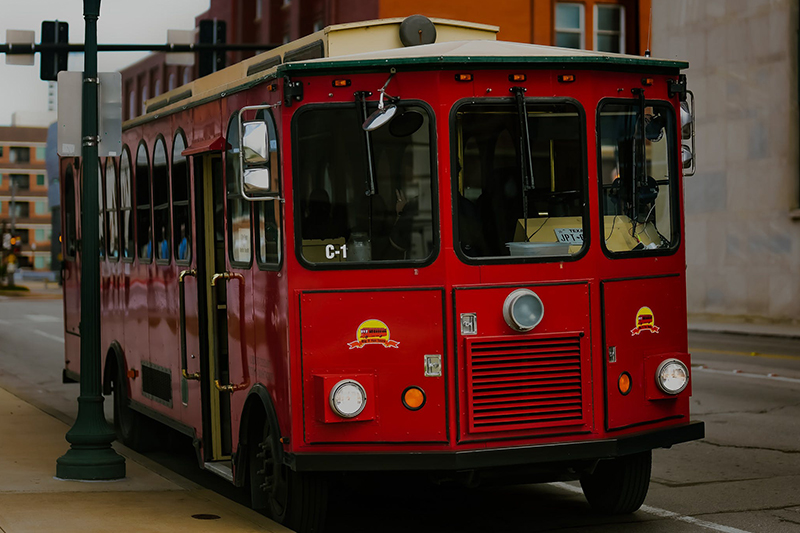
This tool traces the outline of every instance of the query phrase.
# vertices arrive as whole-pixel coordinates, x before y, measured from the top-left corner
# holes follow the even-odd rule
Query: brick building
[[[48,181],[45,166],[45,148],[48,129],[40,127],[0,127],[0,229],[4,226],[10,233],[13,225],[14,234],[21,238],[22,245],[19,266],[39,270],[50,269],[51,215],[48,204]]]
[[[299,38],[331,25],[381,18],[405,17],[414,14],[475,22],[499,26],[498,40],[637,54],[643,54],[648,45],[651,0],[592,0],[570,1],[542,0],[515,0],[493,3],[480,0],[330,0],[210,0],[209,10],[196,17],[196,28],[201,20],[214,19],[226,21],[226,43],[264,43],[265,47],[279,45]],[[127,120],[143,114],[145,101],[197,78],[197,66],[190,67],[166,65],[164,53],[150,55],[122,71],[124,103],[123,118]],[[230,65],[251,56],[255,52],[227,52],[226,64]]]

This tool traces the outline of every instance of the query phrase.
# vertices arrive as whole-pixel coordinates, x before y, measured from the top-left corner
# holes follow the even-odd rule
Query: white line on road
[[[53,335],[37,329],[34,330],[34,334],[35,333],[46,338],[59,342],[63,344],[65,342],[64,338],[59,336]]]
[[[692,372],[703,372],[720,374],[755,379],[764,379],[787,382],[794,383],[800,383],[800,379],[781,376],[773,374],[760,374],[744,372],[737,370],[723,370],[713,369],[702,366],[692,367]]]
[[[61,317],[55,317],[50,315],[36,314],[30,315],[24,315],[26,319],[32,322],[45,323],[52,323],[61,321]]]
[[[708,529],[725,533],[749,533],[747,531],[711,522],[659,508],[643,505],[639,510],[657,516],[687,523]],[[554,482],[548,484],[550,485],[570,492],[582,494],[582,489],[564,482]]]

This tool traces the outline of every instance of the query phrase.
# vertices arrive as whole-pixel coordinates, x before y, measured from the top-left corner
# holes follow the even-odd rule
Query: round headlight
[[[524,332],[532,330],[543,318],[544,309],[542,301],[533,291],[526,289],[517,289],[508,295],[505,301],[503,311],[503,315],[506,322],[511,328],[517,331]]]
[[[353,418],[362,412],[365,407],[367,399],[366,393],[363,387],[356,381],[347,379],[340,381],[331,389],[330,398],[330,406],[338,415],[344,418]]]
[[[656,373],[656,381],[659,388],[664,392],[668,394],[678,394],[686,388],[689,382],[689,372],[685,364],[676,359],[667,359],[658,366]]]

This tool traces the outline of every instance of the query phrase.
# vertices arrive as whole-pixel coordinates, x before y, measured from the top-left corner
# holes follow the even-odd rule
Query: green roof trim
[[[418,66],[435,66],[439,68],[446,66],[514,64],[519,65],[551,66],[556,67],[562,65],[594,67],[603,66],[641,67],[645,69],[667,69],[682,70],[689,67],[689,62],[647,58],[637,59],[626,56],[556,56],[550,57],[536,56],[532,57],[518,56],[437,56],[439,57],[393,58],[354,60],[323,60],[287,63],[278,67],[279,73],[288,73],[304,71],[320,71],[356,69],[373,69],[378,67],[411,65]]]

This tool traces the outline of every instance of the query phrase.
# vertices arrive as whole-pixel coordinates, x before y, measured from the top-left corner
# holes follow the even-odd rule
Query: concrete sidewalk
[[[0,533],[38,533],[56,531],[63,533],[104,533],[111,531],[138,533],[213,532],[260,532],[291,533],[287,529],[255,512],[187,480],[115,442],[116,451],[126,457],[126,479],[104,482],[82,482],[55,479],[56,460],[70,448],[64,437],[69,428],[65,423],[0,388],[0,509]]]
[[[63,289],[55,282],[50,282],[34,280],[17,281],[17,286],[25,287],[29,289],[28,291],[16,291],[0,290],[0,298],[16,298],[53,299],[61,299],[63,296]]]
[[[800,339],[800,326],[786,323],[758,323],[750,322],[734,317],[721,317],[691,316],[690,314],[688,322],[688,330],[691,332],[703,332],[722,333],[743,335],[777,337],[793,339]]]

